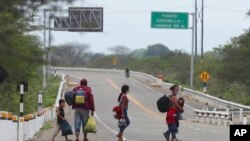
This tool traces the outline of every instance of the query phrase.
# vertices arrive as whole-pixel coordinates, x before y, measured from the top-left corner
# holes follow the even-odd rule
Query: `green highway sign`
[[[189,22],[189,15],[188,13],[170,12],[152,12],[151,15],[151,28],[160,28],[177,29],[187,29],[189,28],[188,24]]]

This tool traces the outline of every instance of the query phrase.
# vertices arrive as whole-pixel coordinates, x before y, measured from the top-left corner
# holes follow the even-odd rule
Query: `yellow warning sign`
[[[200,75],[200,79],[204,82],[207,82],[210,78],[210,76],[208,72],[207,71],[203,71]]]
[[[112,63],[114,65],[116,65],[118,61],[117,58],[113,58]]]

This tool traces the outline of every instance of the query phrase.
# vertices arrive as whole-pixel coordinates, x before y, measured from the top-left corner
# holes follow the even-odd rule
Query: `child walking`
[[[172,104],[167,113],[166,120],[168,126],[168,130],[164,133],[163,132],[164,137],[165,135],[166,141],[170,141],[170,134],[172,135],[172,139],[171,141],[181,141],[176,138],[176,134],[178,130],[177,129],[176,121],[177,111],[176,106],[175,108],[174,104]]]
[[[179,120],[184,120],[185,118],[184,117],[184,113],[182,111],[178,111],[177,109],[177,113],[176,116],[177,114],[176,119],[177,132],[178,134],[178,129],[180,125],[179,122]],[[185,102],[185,101],[183,97],[181,97],[178,99],[178,103],[183,110]]]
[[[53,135],[52,140],[53,141],[55,141],[55,138],[58,134],[61,129],[61,125],[62,123],[65,119],[64,106],[65,108],[65,100],[61,99],[59,101],[59,105],[56,111],[57,113],[57,126]],[[66,141],[69,141],[67,137],[67,135],[65,135],[65,137]]]

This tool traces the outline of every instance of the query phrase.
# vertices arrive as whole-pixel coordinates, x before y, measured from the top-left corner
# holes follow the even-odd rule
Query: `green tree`
[[[170,51],[165,45],[161,44],[156,44],[148,46],[146,53],[145,51],[145,56],[163,56],[167,55]]]

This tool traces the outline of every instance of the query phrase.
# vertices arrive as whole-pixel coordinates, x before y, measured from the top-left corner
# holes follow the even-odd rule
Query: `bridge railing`
[[[230,124],[232,124],[232,117],[230,112],[213,111],[199,110],[194,110],[195,121],[198,122],[205,124],[211,124],[216,125],[214,124],[220,125],[224,124],[222,125],[226,126]]]
[[[47,121],[54,119],[56,116],[56,106],[58,106],[59,99],[60,99],[62,94],[63,86],[65,82],[64,78],[65,78],[64,74],[59,74],[62,78],[62,80],[58,89],[57,98],[56,97],[55,103],[53,107],[44,108],[44,109],[38,112],[30,114],[24,115],[24,117],[19,117],[15,115],[14,114],[13,116],[11,112],[4,111],[0,111],[0,132],[1,138],[0,136],[0,141],[22,141],[27,140],[31,138],[42,128],[44,123]]]

